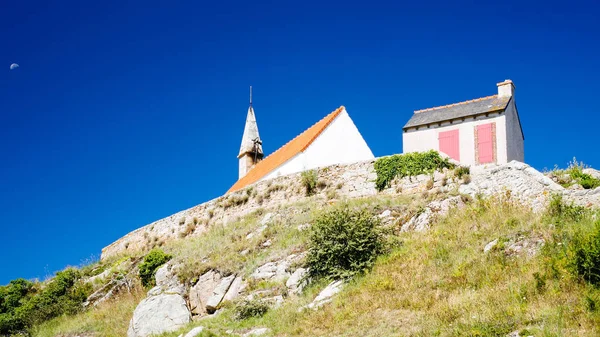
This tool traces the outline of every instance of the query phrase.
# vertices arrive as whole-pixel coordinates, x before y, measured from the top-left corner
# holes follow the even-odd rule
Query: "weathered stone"
[[[286,286],[291,294],[297,294],[301,293],[303,289],[306,285],[308,283],[306,279],[309,270],[305,268],[298,268],[290,277],[286,282]]]
[[[155,334],[174,331],[184,326],[191,321],[191,315],[184,299],[181,295],[175,294],[162,294],[155,296],[151,296],[141,301],[134,311],[130,324],[128,332],[128,337],[146,337]]]
[[[204,332],[204,327],[200,326],[194,328],[186,334],[185,335],[184,337],[195,337],[201,333],[203,330]]]
[[[380,215],[379,213],[379,218],[385,218],[390,216],[391,215],[391,211],[390,210],[387,210],[383,211]]]
[[[196,284],[191,288],[188,296],[189,300],[190,308],[193,314],[198,315],[202,315],[207,313],[206,308],[206,304],[213,293],[213,290],[218,286],[221,281],[221,277],[219,273],[211,270],[207,272],[201,276]]]
[[[260,222],[261,225],[265,225],[269,223],[273,216],[273,213],[267,213]]]
[[[300,310],[305,309],[317,309],[327,303],[331,302],[334,295],[338,294],[342,289],[344,284],[342,280],[338,280],[330,283],[326,288],[322,290],[316,298],[309,304],[301,308]]]
[[[486,244],[486,246],[484,248],[484,253],[487,253],[497,245],[498,241],[498,239],[496,239]]]
[[[224,297],[235,278],[235,275],[232,275],[222,279],[218,286],[213,290],[211,297],[207,300],[206,305],[206,311],[209,313],[214,313]]]
[[[157,269],[155,277],[156,283],[163,291],[173,293],[177,293],[181,295],[185,295],[185,286],[179,281],[178,277],[174,271],[171,264],[168,263]]]
[[[237,298],[243,290],[245,287],[245,285],[241,276],[237,276],[231,284],[224,297],[223,300],[231,301]]]
[[[268,328],[255,328],[248,332],[243,335],[243,337],[261,336],[264,335],[270,331]]]

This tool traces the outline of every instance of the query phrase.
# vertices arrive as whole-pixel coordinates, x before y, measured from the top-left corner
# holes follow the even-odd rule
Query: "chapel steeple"
[[[250,102],[247,114],[246,122],[243,134],[240,150],[238,155],[239,163],[239,179],[245,176],[257,163],[263,159],[264,155],[262,148],[262,142],[259,135],[256,119],[252,103],[252,88],[250,85]]]

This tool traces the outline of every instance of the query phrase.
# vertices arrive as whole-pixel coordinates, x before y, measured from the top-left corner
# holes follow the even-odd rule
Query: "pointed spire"
[[[260,160],[264,156],[262,148],[262,142],[259,135],[255,114],[252,105],[252,87],[250,87],[250,105],[248,109],[245,127],[244,130],[239,155],[238,153],[238,158],[240,158],[245,154],[251,154],[256,160]]]

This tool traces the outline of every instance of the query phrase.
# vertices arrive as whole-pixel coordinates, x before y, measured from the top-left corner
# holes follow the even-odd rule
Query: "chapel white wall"
[[[466,165],[475,165],[475,126],[495,122],[496,126],[497,163],[501,164],[507,162],[508,155],[507,150],[507,142],[506,119],[504,114],[493,117],[480,116],[464,122],[453,121],[454,125],[447,122],[443,123],[441,127],[418,130],[411,130],[403,133],[403,153],[428,151],[433,149],[439,151],[439,144],[438,135],[441,132],[459,129],[459,140],[460,162]]]
[[[345,164],[373,159],[374,155],[345,109],[325,128],[325,129],[313,142],[305,151],[295,156],[261,179],[261,181],[293,173],[336,164]]]

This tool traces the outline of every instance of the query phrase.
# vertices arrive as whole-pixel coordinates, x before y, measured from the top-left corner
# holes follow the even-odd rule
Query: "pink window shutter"
[[[486,163],[490,163],[494,162],[493,139],[493,134],[492,130],[494,125],[491,122],[490,124],[478,125],[477,128],[477,146],[479,161],[480,164]]]
[[[444,153],[450,157],[455,160],[460,161],[459,140],[459,130],[457,129],[455,130],[447,131],[439,133],[439,151]]]

